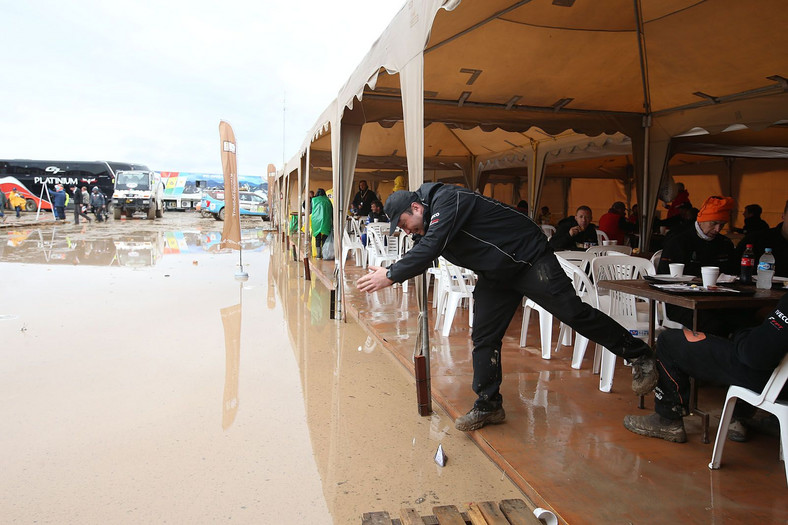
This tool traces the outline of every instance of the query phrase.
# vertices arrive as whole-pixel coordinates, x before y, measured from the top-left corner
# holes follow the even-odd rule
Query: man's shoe
[[[455,428],[461,431],[467,432],[476,430],[488,424],[495,424],[502,423],[505,419],[505,412],[502,406],[496,410],[492,411],[483,411],[476,408],[471,409],[466,415],[458,417],[455,421]]]
[[[729,425],[727,433],[727,439],[731,441],[738,442],[744,442],[748,441],[748,434],[747,429],[744,425],[741,420],[732,420]]]
[[[658,373],[656,365],[655,353],[650,348],[649,351],[641,356],[630,360],[632,371],[632,390],[637,395],[644,395],[649,393],[656,387],[658,379]]]
[[[658,438],[673,442],[682,443],[687,441],[686,434],[683,423],[683,419],[678,419],[674,420],[665,418],[656,413],[645,416],[641,416],[629,415],[625,416],[623,423],[625,427],[632,432],[641,435]]]

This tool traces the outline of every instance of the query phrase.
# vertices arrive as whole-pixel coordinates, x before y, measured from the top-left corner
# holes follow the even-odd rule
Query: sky
[[[0,58],[0,159],[105,160],[139,163],[159,171],[221,172],[218,126],[221,119],[231,123],[236,137],[238,174],[265,175],[269,162],[279,168],[297,152],[315,122],[398,11],[405,5],[405,0],[303,0],[299,1],[263,0],[70,0],[0,0]]]

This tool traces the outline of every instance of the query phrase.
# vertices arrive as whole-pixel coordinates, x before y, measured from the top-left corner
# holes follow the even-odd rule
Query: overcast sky
[[[112,160],[146,164],[153,170],[221,173],[218,131],[219,120],[227,120],[233,127],[238,145],[238,172],[250,175],[265,174],[269,162],[279,167],[296,153],[308,131],[406,0],[210,0],[0,0],[0,57],[0,158],[24,158],[48,160]]]

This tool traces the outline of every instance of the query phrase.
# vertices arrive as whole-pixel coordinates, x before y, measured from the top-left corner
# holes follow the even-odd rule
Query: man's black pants
[[[737,385],[756,391],[761,391],[771,375],[771,370],[753,370],[738,359],[736,345],[730,340],[709,334],[699,332],[695,334],[689,329],[676,329],[663,332],[657,340],[657,366],[659,378],[655,392],[655,409],[658,414],[668,419],[678,419],[687,414],[689,409],[690,377],[720,385]],[[738,402],[734,413],[741,417],[751,415],[752,408],[742,402]]]
[[[530,269],[525,270],[508,282],[489,281],[480,277],[474,289],[474,324],[472,332],[473,348],[473,389],[478,396],[474,407],[484,411],[496,410],[502,405],[502,397],[499,390],[502,379],[501,354],[502,339],[524,295],[533,300],[563,322],[587,338],[604,346],[617,355],[629,359],[640,356],[648,350],[648,346],[643,342],[634,338],[626,329],[601,311],[581,301],[577,295],[570,280],[552,252],[548,252],[535,261]]]

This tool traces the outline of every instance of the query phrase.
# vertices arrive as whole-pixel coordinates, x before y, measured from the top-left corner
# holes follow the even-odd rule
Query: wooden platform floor
[[[708,470],[713,444],[702,444],[700,421],[695,417],[685,418],[689,442],[677,444],[631,434],[621,425],[625,414],[646,413],[637,408],[637,397],[630,391],[631,370],[618,361],[612,393],[604,393],[598,390],[599,376],[592,373],[593,346],[589,347],[581,370],[570,368],[572,347],[561,347],[550,360],[542,359],[538,346],[538,315],[532,315],[526,348],[519,348],[521,313],[514,318],[505,338],[502,353],[503,378],[502,391],[507,417],[505,424],[489,426],[468,434],[521,489],[534,505],[552,510],[565,523],[678,523],[687,524],[738,523],[788,523],[788,489],[777,437],[755,434],[748,443],[727,442],[721,471]],[[345,271],[346,312],[364,326],[411,371],[418,316],[413,285],[406,294],[401,288],[391,288],[369,295],[359,293],[352,284],[364,271],[350,264]],[[476,396],[471,389],[471,343],[466,310],[458,313],[449,337],[430,331],[432,397],[454,418],[469,411]],[[699,406],[711,411],[711,433],[713,442],[725,392],[724,388],[702,387]],[[313,261],[313,279],[333,275],[333,262]],[[653,411],[653,399],[646,397],[646,410]],[[430,324],[434,323],[434,310],[430,310]],[[447,450],[453,461],[462,461]],[[414,389],[414,415],[417,410]],[[559,332],[555,323],[554,339]]]

